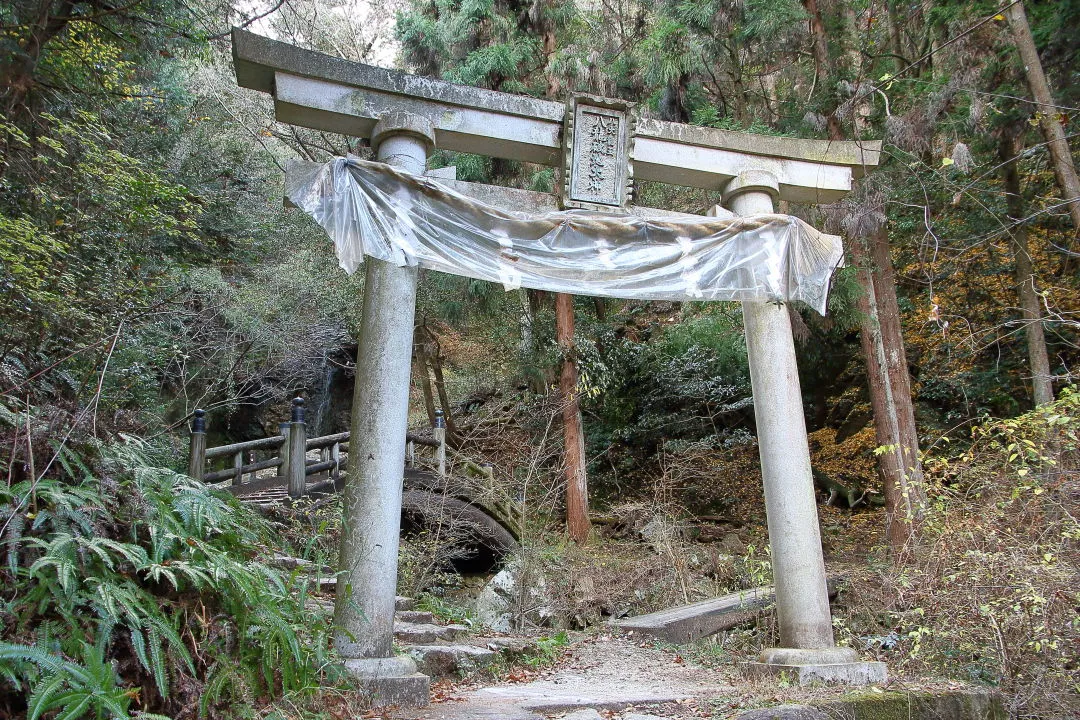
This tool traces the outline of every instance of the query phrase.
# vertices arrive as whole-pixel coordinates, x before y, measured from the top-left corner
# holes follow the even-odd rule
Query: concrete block
[[[759,610],[772,604],[774,597],[773,588],[758,588],[713,599],[612,622],[613,626],[625,631],[632,630],[676,644],[687,643],[753,619]]]
[[[426,706],[430,700],[430,678],[416,671],[415,661],[406,655],[387,658],[346,659],[344,666],[347,673],[353,677],[359,687],[367,696],[372,707],[382,707],[391,705],[415,707]]]
[[[746,664],[748,671],[754,674],[779,676],[784,675],[800,685],[807,685],[831,682],[852,685],[883,684],[887,679],[887,667],[885,663],[875,662],[862,662],[783,664],[754,662]]]
[[[677,644],[692,642],[702,637],[752,621],[760,611],[771,606],[776,598],[773,586],[765,586],[733,593],[716,598],[686,605],[670,608],[653,613],[612,621],[611,625],[625,631],[631,630]],[[834,577],[828,579],[829,598],[835,597],[842,578]]]

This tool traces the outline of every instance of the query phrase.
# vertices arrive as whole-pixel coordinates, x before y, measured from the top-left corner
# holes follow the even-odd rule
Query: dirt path
[[[708,717],[711,713],[698,701],[713,700],[735,693],[730,678],[720,672],[688,664],[678,655],[639,645],[627,639],[601,635],[576,642],[557,666],[521,682],[509,682],[464,690],[447,697],[439,697],[430,707],[394,716],[401,719],[458,720],[493,718],[504,720],[537,720],[585,710],[608,711],[602,716],[626,720],[644,720],[651,717],[672,718]],[[573,715],[582,719],[599,717],[593,713],[583,712]]]

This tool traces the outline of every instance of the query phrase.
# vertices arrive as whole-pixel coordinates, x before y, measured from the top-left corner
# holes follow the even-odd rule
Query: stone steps
[[[415,602],[410,598],[398,596],[396,600],[394,631],[395,640],[405,653],[415,660],[419,672],[434,678],[440,678],[478,671],[502,658],[512,661],[525,655],[535,648],[535,643],[529,639],[508,637],[463,637],[469,631],[466,626],[457,624],[441,625],[431,612],[415,610]],[[334,607],[333,600],[317,597],[308,597],[306,605],[311,611],[332,615]]]
[[[429,645],[441,642],[451,642],[458,638],[469,629],[461,625],[439,625],[431,623],[417,623],[394,621],[394,635],[396,640],[405,645]]]
[[[417,664],[418,671],[433,678],[442,678],[478,671],[502,659],[510,661],[523,657],[536,648],[535,642],[524,638],[467,636],[469,628],[459,624],[441,625],[431,612],[415,610],[415,603],[411,599],[398,597],[394,628],[395,639],[405,653],[414,659]]]
[[[426,624],[435,624],[435,619],[432,612],[412,610],[398,610],[395,614],[395,620],[403,623]]]

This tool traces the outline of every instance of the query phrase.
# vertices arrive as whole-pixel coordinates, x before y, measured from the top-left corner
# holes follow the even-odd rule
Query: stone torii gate
[[[675,213],[631,206],[631,189],[634,178],[721,191],[725,208],[714,208],[709,215],[773,213],[777,199],[806,204],[835,202],[850,191],[852,180],[877,165],[881,143],[820,141],[746,134],[635,117],[627,102],[577,95],[565,104],[459,85],[335,58],[234,29],[233,46],[237,84],[272,95],[278,121],[313,129],[369,139],[380,161],[416,175],[425,174],[427,157],[435,147],[563,168],[561,193],[554,195],[440,179],[459,193],[508,209],[538,212],[573,207],[655,216]],[[427,699],[427,682],[409,658],[392,656],[392,641],[411,350],[417,276],[415,267],[400,267],[368,257],[354,396],[349,470],[335,620],[339,629],[334,640],[350,671],[377,694],[377,702],[421,704]],[[775,582],[780,647],[763,651],[756,668],[787,671],[798,678],[867,682],[884,680],[884,664],[859,662],[855,650],[835,647],[796,359],[788,311],[782,304],[755,300],[742,302]]]

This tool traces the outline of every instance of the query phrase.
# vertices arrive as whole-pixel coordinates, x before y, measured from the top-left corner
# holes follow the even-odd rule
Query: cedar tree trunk
[[[573,353],[574,319],[572,295],[560,293],[555,296],[557,341],[563,355],[559,385],[563,419],[566,477],[567,528],[571,539],[583,544],[588,538],[591,529],[588,513],[588,497],[582,422],[577,392],[578,375]]]

